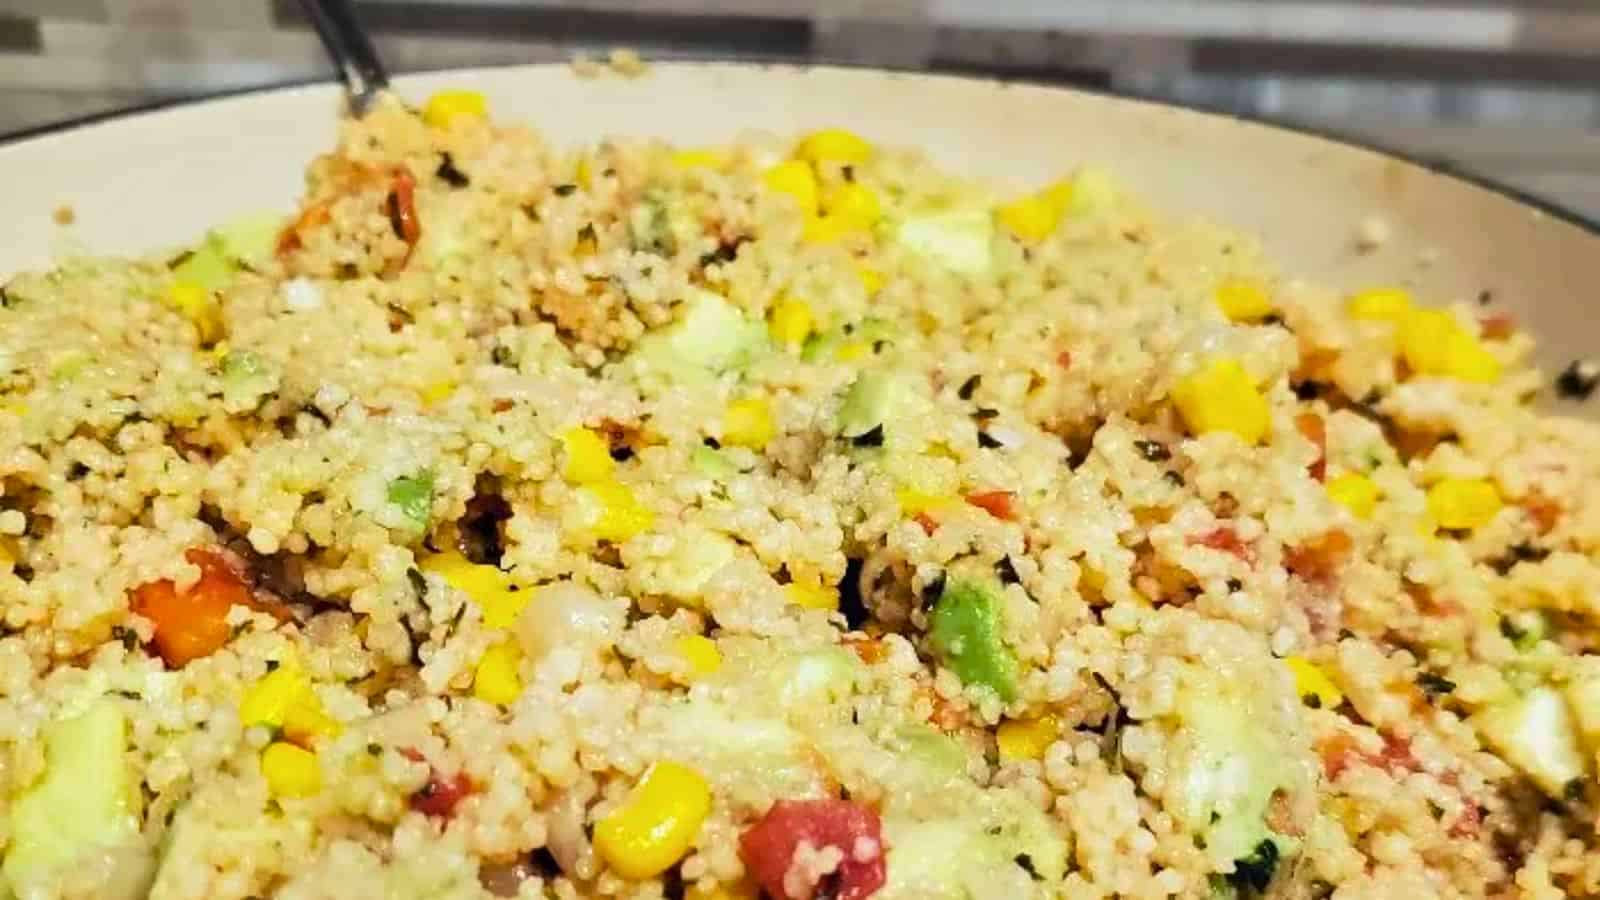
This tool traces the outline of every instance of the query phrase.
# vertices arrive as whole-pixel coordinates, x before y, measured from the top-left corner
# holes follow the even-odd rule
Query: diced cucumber
[[[829,646],[800,653],[782,662],[771,670],[776,695],[786,712],[794,712],[813,706],[835,702],[850,696],[863,672],[861,661],[852,653],[842,648]]]
[[[691,288],[682,319],[641,340],[635,353],[651,367],[676,377],[683,377],[706,371],[721,371],[742,365],[765,340],[766,331],[762,324],[749,321],[723,297],[704,289]]]
[[[660,590],[667,595],[694,605],[699,605],[701,589],[714,574],[734,558],[736,550],[733,541],[724,535],[696,526],[675,531],[672,555],[660,568],[658,572]]]
[[[282,215],[270,213],[258,213],[235,219],[212,230],[208,236],[225,257],[246,265],[258,265],[271,257],[284,222]]]
[[[1263,840],[1273,836],[1264,821],[1273,794],[1297,783],[1293,760],[1256,716],[1245,686],[1221,683],[1215,674],[1195,669],[1185,681],[1178,698],[1179,751],[1184,757],[1181,805],[1175,811],[1187,827],[1201,836],[1209,853],[1235,859],[1247,857]]]
[[[1566,690],[1567,698],[1572,710],[1578,734],[1590,754],[1600,753],[1600,672],[1586,672],[1568,683]]]
[[[704,445],[693,448],[691,452],[690,461],[694,468],[702,474],[717,481],[725,481],[739,474],[739,468],[720,451]]]
[[[1001,603],[998,585],[971,580],[949,579],[929,616],[929,638],[932,649],[941,664],[956,674],[964,684],[989,688],[1007,703],[1015,698],[1018,664],[1015,655],[1001,640]]]
[[[929,726],[917,722],[897,728],[892,739],[895,747],[908,762],[927,769],[936,778],[940,776],[951,778],[964,776],[967,763],[966,754],[955,740]]]
[[[990,212],[983,208],[938,211],[909,216],[900,222],[896,231],[896,240],[903,246],[930,261],[958,274],[978,277],[989,272],[993,266],[992,251],[994,228]]]
[[[893,410],[897,398],[896,379],[890,374],[878,371],[867,371],[861,373],[848,388],[838,414],[838,422],[841,435],[850,438],[856,437],[884,424]]]
[[[1104,213],[1114,208],[1122,201],[1123,189],[1110,172],[1099,167],[1089,166],[1079,170],[1072,179],[1071,201],[1068,206],[1068,214],[1074,216],[1084,216]]]
[[[1492,706],[1475,716],[1474,720],[1481,735],[1506,761],[1529,777],[1538,787],[1554,798],[1562,798],[1568,783],[1585,775],[1585,759],[1579,748],[1574,720],[1565,698],[1555,688],[1539,685],[1518,698]]]
[[[126,760],[126,721],[120,709],[111,701],[98,701],[76,717],[51,724],[44,732],[46,767],[43,777],[23,793],[11,810],[11,841],[4,860],[3,873],[10,889],[20,895],[32,895],[22,886],[93,851],[137,840],[136,786],[132,782]]]

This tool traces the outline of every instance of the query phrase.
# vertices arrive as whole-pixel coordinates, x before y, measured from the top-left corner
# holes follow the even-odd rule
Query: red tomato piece
[[[874,894],[886,881],[886,864],[879,815],[867,806],[841,799],[780,800],[740,837],[740,857],[750,872],[773,900],[817,900],[821,895],[843,900],[861,900]],[[808,845],[814,853],[832,848],[843,855],[832,872],[815,879],[807,879],[802,867],[795,867],[795,857],[802,843]]]
[[[474,791],[475,787],[465,773],[459,772],[446,776],[430,764],[429,781],[409,797],[409,804],[412,809],[430,817],[451,818],[458,804]],[[427,763],[426,758],[419,752],[410,748],[399,751],[414,762]]]

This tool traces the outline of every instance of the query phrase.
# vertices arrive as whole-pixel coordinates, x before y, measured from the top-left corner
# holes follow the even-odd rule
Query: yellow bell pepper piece
[[[518,590],[507,574],[493,565],[473,564],[456,550],[424,556],[417,565],[424,572],[437,575],[452,587],[465,593],[480,608],[485,626],[492,629],[509,628],[527,604],[533,592],[527,590]]]
[[[196,282],[178,278],[169,288],[168,303],[194,325],[202,344],[211,344],[221,336],[223,327],[221,305],[211,291]]]
[[[768,169],[764,176],[764,181],[770,190],[792,197],[802,212],[808,216],[814,215],[818,211],[819,201],[817,179],[810,166],[804,162],[796,160],[788,160]]]
[[[718,670],[722,663],[722,656],[715,642],[711,639],[702,635],[691,634],[678,637],[674,645],[676,651],[689,665],[692,674],[696,676],[708,675]]]
[[[1402,288],[1383,287],[1364,290],[1353,295],[1347,300],[1346,312],[1353,319],[1375,321],[1385,321],[1397,324],[1401,323],[1413,312],[1414,306],[1410,293]]]
[[[1430,518],[1438,527],[1452,530],[1475,529],[1488,524],[1503,507],[1503,502],[1494,484],[1486,479],[1446,479],[1430,487],[1427,497],[1427,507]]]
[[[262,772],[266,779],[271,793],[277,797],[302,797],[316,794],[321,788],[320,766],[316,754],[288,742],[274,742],[263,751],[260,762]]]
[[[281,730],[284,734],[297,740],[308,741],[317,737],[337,735],[341,729],[340,723],[327,714],[308,676],[295,660],[286,660],[246,690],[240,705],[240,721],[245,727],[261,726]]]
[[[654,524],[654,513],[640,504],[633,492],[624,484],[614,481],[606,481],[588,485],[580,489],[588,494],[590,499],[600,510],[599,519],[589,528],[594,538],[615,543],[622,543],[649,529]]]
[[[639,880],[653,877],[668,869],[687,854],[710,811],[712,798],[709,786],[700,774],[678,763],[662,760],[649,768],[624,804],[610,813],[594,827],[594,847],[609,867],[625,878]]]
[[[1331,709],[1338,707],[1344,700],[1342,692],[1324,671],[1303,657],[1291,656],[1283,660],[1293,675],[1296,693],[1305,702],[1318,708]]]
[[[766,446],[776,435],[776,428],[771,415],[770,406],[764,398],[752,397],[731,402],[725,411],[722,429],[722,444],[745,447],[758,450]]]
[[[1444,310],[1416,310],[1402,321],[1399,336],[1401,353],[1408,366],[1417,374],[1445,376],[1471,382],[1488,383],[1497,380],[1501,374],[1498,360],[1483,347],[1477,336],[1466,330],[1455,316]]]
[[[1219,357],[1208,361],[1195,371],[1181,379],[1174,387],[1172,393],[1174,403],[1191,432],[1198,435],[1221,431],[1233,432],[1248,444],[1258,443],[1265,437],[1270,426],[1270,410],[1267,402],[1241,364],[1233,358]]]
[[[840,597],[837,590],[831,586],[813,583],[792,582],[784,586],[789,603],[806,608],[832,611],[838,609]]]
[[[1006,720],[996,730],[996,740],[999,756],[1002,761],[1042,760],[1047,748],[1060,736],[1060,724],[1054,716],[1044,715],[1033,718]]]
[[[837,216],[825,214],[807,215],[803,226],[802,241],[814,244],[831,243],[857,230],[846,220]]]
[[[1041,195],[1029,195],[1001,205],[995,210],[996,217],[1002,226],[1025,243],[1038,243],[1054,232],[1062,217],[1062,212]]]
[[[792,347],[800,346],[812,332],[814,323],[814,316],[808,303],[789,297],[784,297],[779,300],[773,308],[769,324],[769,332],[773,340],[781,345]]]
[[[871,158],[873,151],[872,145],[859,135],[844,129],[824,129],[805,136],[798,145],[795,156],[814,164],[826,161],[844,164],[859,164]]]
[[[565,460],[562,473],[565,479],[574,484],[590,484],[611,479],[615,468],[615,462],[610,455],[609,446],[605,439],[593,430],[581,427],[574,427],[563,433],[560,438],[565,452]]]
[[[876,270],[859,263],[856,266],[857,275],[867,296],[870,297],[878,293],[884,285],[885,281],[884,276]]]
[[[1365,519],[1370,518],[1380,497],[1379,487],[1369,478],[1359,473],[1346,473],[1335,478],[1326,484],[1326,491],[1332,500],[1345,508],[1358,518]]]
[[[518,668],[521,657],[515,645],[508,641],[490,646],[476,666],[473,683],[473,693],[476,698],[495,705],[510,705],[521,695],[522,684]]]
[[[448,129],[458,122],[486,118],[487,114],[487,100],[481,92],[467,90],[443,90],[434,94],[426,101],[422,114],[424,122],[430,127],[438,129]]]
[[[1219,308],[1230,321],[1243,322],[1260,320],[1273,312],[1273,305],[1269,294],[1261,283],[1252,279],[1232,277],[1223,280],[1215,289],[1215,300]]]

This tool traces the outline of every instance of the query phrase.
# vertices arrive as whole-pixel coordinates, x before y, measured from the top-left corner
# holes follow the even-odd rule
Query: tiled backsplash
[[[1369,134],[1541,190],[1600,216],[1600,2],[1593,0],[870,0],[357,0],[356,7],[388,65],[398,71],[478,64],[560,60],[626,45],[650,58],[701,57],[828,61],[976,73],[1112,88]],[[328,65],[295,0],[0,0],[0,133],[158,100],[327,76]]]

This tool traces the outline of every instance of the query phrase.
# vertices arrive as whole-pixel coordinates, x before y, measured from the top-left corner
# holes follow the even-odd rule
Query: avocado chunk
[[[1014,653],[1001,642],[1000,586],[977,581],[952,579],[947,582],[930,615],[929,631],[930,645],[940,664],[951,670],[967,685],[976,685],[992,689],[1003,701],[1015,700],[1018,665]]]

